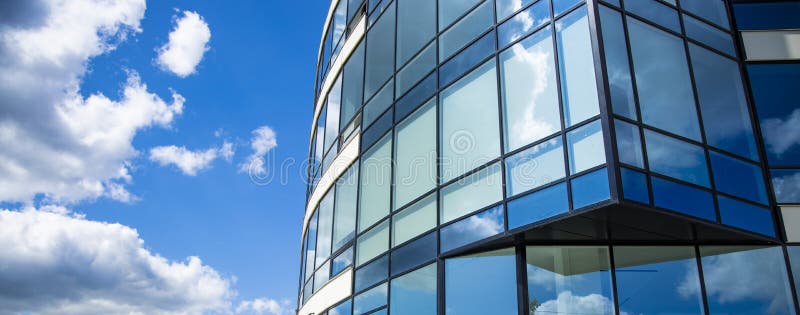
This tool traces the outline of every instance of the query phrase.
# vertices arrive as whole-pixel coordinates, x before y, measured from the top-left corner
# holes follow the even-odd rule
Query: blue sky
[[[312,113],[312,94],[317,48],[328,5],[327,1],[148,1],[144,14],[116,15],[86,27],[100,35],[96,45],[83,54],[68,51],[81,49],[80,40],[68,36],[95,36],[80,27],[85,19],[71,16],[69,26],[60,25],[48,39],[68,52],[57,54],[43,66],[26,65],[25,38],[15,41],[4,39],[0,46],[0,70],[13,70],[46,83],[21,87],[24,75],[10,85],[10,75],[0,79],[0,145],[17,148],[0,154],[0,159],[22,170],[0,167],[0,207],[0,227],[35,215],[79,224],[116,223],[136,230],[145,250],[172,263],[188,264],[187,257],[195,256],[230,284],[222,299],[231,306],[191,309],[200,313],[235,312],[238,304],[277,300],[281,307],[241,307],[242,313],[283,314],[295,309],[300,234],[305,198],[303,173]],[[78,100],[85,107],[92,107],[92,95],[103,96],[120,107],[133,106],[123,93],[135,76],[139,87],[165,104],[174,106],[173,92],[185,99],[180,111],[172,107],[171,118],[157,117],[129,128],[133,137],[113,139],[116,144],[97,149],[80,136],[82,145],[62,146],[57,137],[37,135],[47,129],[28,122],[33,114],[58,117],[64,100]],[[193,71],[180,73],[158,59],[182,19],[194,13],[207,25],[211,37]],[[35,34],[58,19],[57,1],[36,1],[33,5],[18,0],[5,5],[11,14],[0,16],[0,34]],[[171,146],[195,155],[207,151],[212,160],[200,162],[189,172],[153,156],[152,149]],[[274,131],[276,146],[259,155],[251,145],[256,130],[265,126]],[[114,137],[114,126],[103,125],[104,115],[82,115],[73,123],[102,131],[103,137]],[[253,154],[266,160],[266,171],[273,180],[253,179],[242,167]],[[52,309],[36,307],[34,302],[10,307],[0,287],[0,308],[46,314]],[[68,176],[38,171],[46,166],[67,170],[75,162],[84,166]],[[127,170],[126,176],[93,173],[106,163]],[[74,303],[82,303],[81,298],[70,297],[49,307],[57,308]],[[276,171],[282,161],[297,161],[286,168],[289,175],[279,176]],[[0,264],[25,264],[0,254]],[[100,185],[88,190],[75,189],[88,181]],[[223,143],[233,149],[233,156],[222,154]],[[65,95],[63,90],[78,87],[78,95]],[[24,242],[34,243],[31,235],[16,235]],[[54,126],[54,133],[69,137],[73,135]],[[14,241],[13,236],[0,236],[0,244]],[[131,110],[120,117],[149,114]],[[78,82],[55,79],[64,73]],[[119,153],[112,150],[123,151],[128,143],[136,152]],[[108,25],[123,25],[108,35]],[[38,91],[49,91],[52,97],[39,97]],[[87,8],[104,9],[86,0]],[[92,174],[84,176],[80,169],[92,169]],[[122,197],[115,195],[116,187],[125,191]],[[140,6],[140,1],[130,0],[131,7]],[[4,126],[13,131],[7,133],[3,139]],[[77,232],[64,230],[62,236]]]

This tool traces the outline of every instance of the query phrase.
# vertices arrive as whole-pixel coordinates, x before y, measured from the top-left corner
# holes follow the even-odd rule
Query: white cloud
[[[90,58],[111,51],[131,34],[139,32],[146,5],[144,0],[101,1],[97,0],[67,1],[33,0],[25,3],[31,8],[25,16],[0,23],[0,94],[3,98],[0,108],[0,175],[0,200],[14,202],[29,202],[40,193],[46,202],[70,202],[101,197],[127,201],[135,199],[124,187],[130,182],[130,160],[138,154],[130,142],[140,130],[154,126],[168,127],[183,108],[184,98],[173,91],[171,103],[149,91],[136,73],[131,71],[118,98],[113,99],[98,93],[85,98],[80,93],[79,88]]]
[[[40,210],[29,208],[22,211],[0,210],[0,281],[0,315],[33,313],[42,315],[55,314],[185,314],[230,313],[235,293],[231,286],[235,280],[224,277],[197,257],[189,257],[182,261],[171,261],[150,251],[134,229],[120,224],[91,221],[79,215],[71,215],[65,207],[45,207]]]
[[[258,298],[251,300],[241,301],[235,310],[237,314],[256,314],[261,315],[265,314],[278,315],[289,314],[291,313],[289,303],[291,302],[287,301],[279,302],[273,299],[265,298]]]
[[[597,294],[590,294],[585,296],[575,295],[570,291],[563,291],[558,294],[557,299],[545,301],[539,305],[534,314],[608,314],[613,313],[613,302],[607,297]],[[628,315],[624,311],[620,313]]]
[[[208,25],[198,13],[189,11],[183,11],[183,17],[177,20],[174,28],[169,35],[169,42],[158,49],[157,63],[164,69],[172,72],[180,77],[186,77],[196,72],[196,67],[201,61],[205,52],[209,49],[208,45],[211,35]]]
[[[244,163],[240,164],[240,172],[248,172],[252,174],[261,175],[266,174],[267,170],[265,163],[265,155],[277,146],[277,140],[275,132],[268,126],[262,126],[252,131],[251,146],[253,152]]]
[[[178,147],[173,145],[167,146],[161,146],[150,149],[149,159],[158,163],[163,166],[170,165],[174,165],[180,169],[185,175],[194,176],[200,171],[208,168],[214,160],[221,157],[227,161],[231,160],[234,154],[233,144],[226,141],[221,147],[195,151],[190,150],[185,147]]]

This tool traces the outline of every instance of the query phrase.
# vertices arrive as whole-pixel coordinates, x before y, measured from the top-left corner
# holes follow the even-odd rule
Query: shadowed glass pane
[[[727,12],[725,4],[722,0],[681,0],[680,4],[683,9],[710,21],[724,28],[728,29],[729,25]]]
[[[355,292],[358,292],[382,281],[388,278],[389,255],[385,255],[384,256],[356,270],[355,275]]]
[[[775,232],[772,218],[772,214],[769,209],[746,203],[722,196],[718,196],[719,209],[722,223],[732,226],[762,234],[773,237],[775,237]]]
[[[500,205],[467,218],[453,224],[447,226],[441,229],[440,251],[445,252],[501,233],[504,229],[504,217],[503,206]]]
[[[366,71],[364,93],[365,99],[369,99],[394,72],[395,36],[395,2],[392,3],[387,10],[369,31],[366,38],[367,42],[366,63]]]
[[[436,32],[436,2],[431,0],[398,0],[397,19],[398,26],[397,35],[397,67],[401,66],[430,40]]]
[[[509,202],[508,205],[508,211],[509,229],[512,229],[543,220],[568,211],[569,207],[568,197],[565,182],[560,184],[537,191]]]
[[[614,113],[620,115],[633,119],[637,119],[636,110],[636,105],[633,93],[631,73],[628,56],[627,46],[621,14],[604,6],[600,6],[600,18],[602,25],[602,33],[604,45],[610,95]]]
[[[653,196],[655,206],[664,208],[712,221],[716,221],[713,199],[710,193],[706,191],[658,178],[651,177]]]
[[[759,166],[713,152],[709,152],[715,182],[717,190],[736,196],[764,204],[768,204],[767,194],[762,170]]]
[[[439,36],[439,56],[440,60],[444,60],[488,29],[494,24],[493,17],[493,10],[492,1],[487,1],[481,5],[462,19],[452,27]]]

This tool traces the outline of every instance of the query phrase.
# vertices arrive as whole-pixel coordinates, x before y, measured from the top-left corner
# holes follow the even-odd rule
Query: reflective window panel
[[[439,30],[441,31],[451,24],[475,5],[482,1],[480,0],[438,0],[438,16]]]
[[[447,259],[445,263],[445,314],[474,315],[494,314],[499,315],[517,315],[516,259],[515,252],[512,248],[507,249]]]
[[[511,201],[508,204],[508,223],[509,229],[512,229],[543,220],[568,211],[569,207],[566,185],[565,182],[557,185],[540,190]]]
[[[436,99],[432,99],[404,121],[396,126],[395,152],[394,193],[394,205],[393,209],[397,209],[432,189],[436,186]]]
[[[355,274],[354,291],[359,292],[371,286],[387,279],[389,272],[389,255],[384,255],[384,256],[365,265],[356,270]]]
[[[435,227],[437,223],[437,204],[436,193],[433,193],[423,199],[416,202],[393,216],[392,227],[392,246],[396,246],[405,242]]]
[[[436,258],[437,252],[437,232],[432,232],[426,235],[400,247],[393,249],[391,256],[391,275],[396,275],[412,269],[430,261]]]
[[[383,84],[394,73],[395,37],[395,2],[392,2],[389,6],[386,11],[369,31],[366,38],[367,42],[365,79],[364,94],[365,99],[369,99]]]
[[[440,213],[441,223],[446,223],[499,201],[503,198],[502,189],[502,175],[500,163],[496,163],[479,171],[465,178],[456,181],[443,188],[440,193],[441,206]]]
[[[743,30],[762,30],[785,29],[795,29],[800,28],[800,19],[796,18],[800,15],[800,3],[792,1],[774,1],[761,3],[756,2],[752,3],[736,3],[733,7],[738,29]],[[703,2],[701,0],[694,2]]]
[[[487,0],[481,5],[439,36],[439,56],[440,60],[445,60],[457,51],[465,46],[474,39],[487,30],[494,24],[492,0]]]
[[[648,192],[647,179],[645,174],[626,168],[621,168],[621,176],[623,187],[623,198],[629,200],[636,201],[642,203],[649,204],[650,200]]]
[[[604,168],[581,176],[571,180],[573,209],[577,209],[610,199],[609,180],[606,169]]]
[[[389,310],[392,315],[437,315],[437,265],[434,263],[392,280],[390,291],[390,303]]]
[[[383,306],[387,304],[388,286],[386,283],[378,286],[356,296],[355,296],[353,304],[353,315],[360,315]]]
[[[328,259],[331,253],[332,230],[334,203],[334,195],[333,191],[329,191],[322,199],[319,204],[318,231],[316,257],[316,266],[319,267],[324,261]]]
[[[432,38],[436,32],[436,2],[431,0],[397,0],[397,68],[404,64]]]
[[[587,11],[584,7],[573,12],[556,22],[556,30],[560,71],[562,95],[564,106],[564,118],[567,126],[571,126],[595,116],[599,114],[599,105],[596,80],[594,69],[594,62],[589,31]]]
[[[640,129],[635,125],[619,120],[614,120],[618,155],[620,162],[633,166],[644,168],[644,160],[642,148],[642,144],[640,134]]]
[[[509,197],[550,183],[561,179],[565,177],[564,154],[561,138],[556,137],[518,153],[506,159],[506,190]]]
[[[722,196],[718,196],[719,209],[722,223],[772,237],[776,236],[772,217],[772,213],[768,208],[754,205]]]
[[[711,221],[716,221],[713,198],[709,192],[670,181],[654,177],[651,177],[651,182],[653,193],[653,201],[655,206],[679,212]]]
[[[331,270],[332,277],[337,275],[348,267],[352,266],[353,262],[353,247],[351,246],[333,259]]]
[[[776,201],[779,203],[800,203],[800,170],[795,170],[787,169],[785,170],[772,170],[771,173],[772,183]]]
[[[351,315],[352,313],[352,302],[349,298],[339,304],[340,305],[335,306],[328,311],[328,315]]]
[[[353,239],[355,233],[356,221],[358,179],[359,163],[354,163],[346,173],[337,181],[336,188],[334,221],[332,245],[333,251],[335,251],[348,242]]]
[[[519,13],[499,26],[497,30],[498,34],[498,46],[502,48],[508,44],[521,38],[538,27],[550,21],[550,13],[549,0],[538,1],[538,2]],[[512,5],[512,7],[507,7],[503,10],[516,9],[522,8],[521,1],[505,0],[500,0],[498,3],[498,11],[501,11],[501,6]],[[517,6],[513,6],[510,2],[516,2]],[[530,2],[530,0],[525,0],[525,2]]]
[[[356,266],[360,265],[370,260],[387,251],[389,246],[389,224],[387,220],[359,237],[357,241],[356,260]]]
[[[572,131],[567,134],[567,140],[569,156],[570,170],[570,174],[575,174],[589,169],[596,166],[606,163],[603,136],[601,121],[599,120],[593,122]]]
[[[736,159],[714,152],[709,152],[716,188],[719,191],[756,202],[764,204],[768,204],[767,192],[764,181],[763,173],[758,165],[753,164]]]
[[[753,97],[761,128],[768,161],[770,165],[800,165],[800,143],[789,139],[797,139],[794,137],[786,137],[790,134],[796,135],[797,122],[800,118],[800,110],[797,106],[800,102],[800,78],[800,63],[792,64],[752,64],[747,66]]]
[[[682,180],[702,186],[709,187],[710,183],[704,151],[701,147],[670,137],[648,130],[644,130],[649,168],[654,172]]]
[[[676,10],[667,6],[660,1],[656,0],[636,0],[625,2],[625,6],[626,10],[643,18],[656,23],[673,31],[680,33],[681,29],[680,21]]]
[[[389,207],[391,168],[391,152],[392,140],[391,135],[388,135],[374,147],[362,157],[362,163],[360,168],[361,178],[359,199],[359,219],[358,230],[362,231],[389,214]]]
[[[496,14],[499,21],[507,17],[513,13],[521,9],[535,0],[496,0]],[[541,1],[545,3],[549,6],[549,1]],[[549,12],[548,15],[549,18]]]
[[[782,214],[783,222],[786,234],[786,238],[788,242],[800,242],[800,206],[781,206],[780,210]],[[800,274],[800,269],[796,269],[799,271],[794,274]]]
[[[728,30],[729,26],[728,15],[725,4],[723,0],[681,0],[681,8],[714,23]]]
[[[448,251],[504,232],[504,217],[503,206],[500,205],[469,217],[465,218],[460,221],[442,228],[440,231],[441,238],[440,243],[440,252],[444,253]]]
[[[605,51],[605,56],[608,75],[607,79],[609,86],[612,105],[614,113],[632,119],[637,119],[636,109],[636,105],[633,92],[631,72],[629,64],[628,54],[623,22],[620,13],[601,5],[599,6],[600,18],[602,25],[602,33]]]

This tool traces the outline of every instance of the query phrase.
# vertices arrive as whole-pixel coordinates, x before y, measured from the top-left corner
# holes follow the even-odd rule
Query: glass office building
[[[314,89],[314,117],[310,141],[307,200],[303,227],[297,314],[302,315],[640,314],[797,314],[800,279],[800,1],[655,0],[333,0],[324,26]]]

